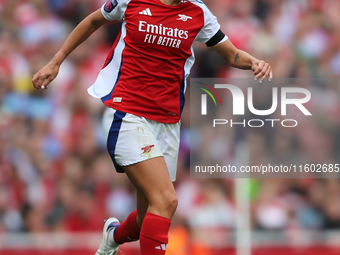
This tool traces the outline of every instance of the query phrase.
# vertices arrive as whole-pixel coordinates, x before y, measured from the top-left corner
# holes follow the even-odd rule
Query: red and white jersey
[[[175,123],[179,121],[184,104],[184,95],[186,88],[186,79],[194,62],[193,46],[194,40],[205,44],[219,31],[220,26],[216,18],[209,10],[204,3],[198,0],[191,0],[181,3],[177,6],[169,6],[164,4],[159,0],[109,0],[101,9],[102,15],[108,20],[117,20],[122,22],[122,28],[96,81],[88,90],[89,94],[97,98],[101,98],[105,105],[120,111],[140,116],[163,123]],[[227,40],[226,36],[223,41]]]

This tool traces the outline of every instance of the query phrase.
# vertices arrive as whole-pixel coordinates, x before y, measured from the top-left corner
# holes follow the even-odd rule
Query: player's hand
[[[252,64],[252,68],[251,68],[255,77],[255,80],[259,80],[259,83],[262,83],[267,77],[269,81],[271,81],[273,77],[272,70],[271,66],[269,64],[262,60],[255,60]]]
[[[53,62],[53,60],[50,62],[38,72],[34,75],[32,80],[33,84],[34,87],[39,90],[43,89],[47,89],[50,82],[54,80],[58,74],[59,70],[59,65]]]

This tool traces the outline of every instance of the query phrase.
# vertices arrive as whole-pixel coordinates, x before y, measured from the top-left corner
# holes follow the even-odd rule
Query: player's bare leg
[[[127,219],[120,224],[120,226],[112,230],[111,237],[111,246],[119,245],[128,242],[139,240],[142,223],[146,213],[148,207],[148,203],[146,199],[142,193],[137,189],[137,210],[131,212]]]
[[[137,206],[137,223],[140,228],[142,225],[142,223],[148,208],[148,202],[143,194],[137,189],[136,188]]]
[[[168,233],[170,226],[172,217],[177,207],[177,197],[169,175],[167,167],[163,157],[157,157],[139,163],[124,167],[125,172],[132,183],[140,192],[145,198],[148,204],[146,213],[142,225],[140,234],[141,254],[144,255],[165,255],[166,245],[168,241]],[[143,201],[141,197],[140,206],[143,212]]]
[[[174,187],[170,178],[166,164],[163,157],[157,157],[139,163],[124,167],[125,172],[132,183],[144,196],[147,200],[148,204],[147,212],[155,214],[163,217],[169,219],[171,219],[177,207],[177,198]]]
[[[142,225],[142,223],[148,208],[148,202],[146,198],[145,197],[142,192],[137,189],[136,191],[137,203],[137,223],[140,228]]]
[[[126,219],[121,223],[115,218],[109,218],[105,223],[103,229],[103,239],[99,248],[97,251],[96,255],[105,255],[107,254],[114,255],[118,254],[119,245],[128,242],[139,240],[142,223],[146,213],[148,206],[148,202],[143,194],[136,188],[137,202],[137,209],[130,213]]]

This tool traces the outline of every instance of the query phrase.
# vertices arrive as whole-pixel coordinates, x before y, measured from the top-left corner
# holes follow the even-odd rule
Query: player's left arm
[[[212,47],[220,56],[224,58],[229,65],[236,68],[247,70],[252,70],[255,77],[255,80],[259,80],[261,84],[267,77],[270,82],[273,76],[271,66],[263,60],[259,60],[255,58],[246,52],[238,49],[232,44],[230,40],[227,40],[223,42],[212,46]]]

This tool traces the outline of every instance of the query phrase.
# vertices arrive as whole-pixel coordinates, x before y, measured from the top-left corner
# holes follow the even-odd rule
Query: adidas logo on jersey
[[[138,13],[142,15],[152,16],[152,14],[149,8],[148,8],[140,12]]]
[[[162,250],[164,250],[165,252],[167,245],[165,244],[161,244],[161,246],[156,246],[155,249]]]

